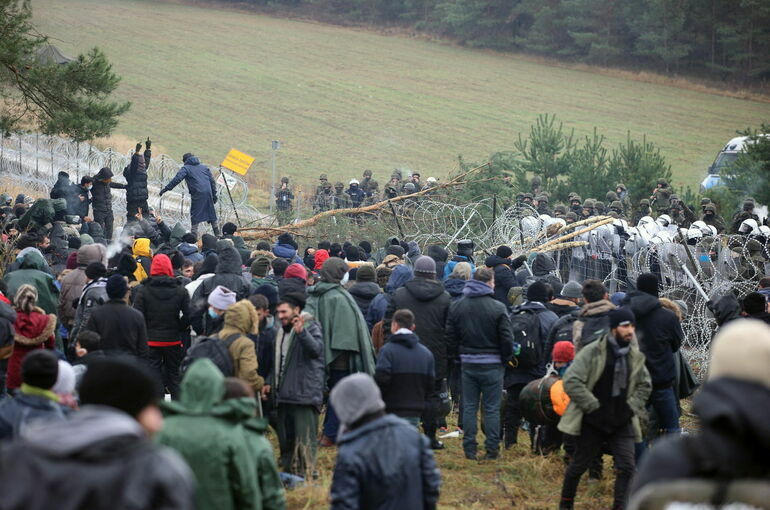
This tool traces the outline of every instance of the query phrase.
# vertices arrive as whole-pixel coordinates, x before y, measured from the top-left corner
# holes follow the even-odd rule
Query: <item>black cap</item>
[[[126,357],[111,357],[96,360],[89,364],[88,369],[83,377],[79,390],[81,405],[102,405],[121,410],[132,416],[136,417],[146,407],[155,403],[158,399],[160,390],[152,373],[145,367],[133,359]]]
[[[58,358],[52,351],[45,349],[35,349],[24,357],[21,367],[22,381],[27,385],[48,390],[52,388],[56,383],[58,375]]]

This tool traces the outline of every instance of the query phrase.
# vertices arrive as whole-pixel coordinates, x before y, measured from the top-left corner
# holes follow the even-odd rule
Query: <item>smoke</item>
[[[119,253],[126,247],[132,245],[133,241],[133,237],[129,235],[129,232],[124,228],[121,232],[120,236],[117,237],[108,245],[106,255],[108,260],[112,258]]]

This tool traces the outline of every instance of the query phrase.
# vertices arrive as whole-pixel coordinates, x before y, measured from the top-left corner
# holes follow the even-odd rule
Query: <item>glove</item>
[[[218,199],[216,195],[214,195],[213,198],[213,203],[216,204]]]
[[[151,141],[148,137],[145,143],[146,150],[150,150],[151,148]]]
[[[521,265],[522,264],[527,260],[527,256],[526,254],[522,254],[514,259],[513,262],[515,264]]]
[[[159,196],[161,196],[168,191],[165,188],[163,189],[159,192]]]
[[[135,152],[137,152],[137,153],[141,151],[142,144],[141,143],[137,143],[135,147]]]

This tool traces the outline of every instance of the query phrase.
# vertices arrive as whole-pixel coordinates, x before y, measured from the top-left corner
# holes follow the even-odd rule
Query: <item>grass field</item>
[[[677,184],[696,185],[717,151],[739,129],[770,120],[770,104],[732,98],[538,64],[518,57],[477,51],[403,37],[390,37],[361,30],[148,0],[32,0],[37,23],[64,52],[72,55],[97,44],[105,50],[123,80],[117,95],[133,102],[133,109],[123,118],[117,133],[138,140],[148,135],[178,158],[184,151],[193,151],[216,164],[232,146],[256,156],[252,179],[264,180],[270,173],[270,140],[277,139],[284,143],[277,160],[279,170],[308,185],[323,171],[336,180],[357,177],[369,167],[382,184],[395,166],[420,170],[424,177],[444,175],[455,167],[458,153],[471,161],[482,161],[490,152],[512,149],[512,143],[542,113],[554,113],[579,135],[589,134],[596,125],[612,144],[625,140],[627,130],[659,144],[673,167]]]

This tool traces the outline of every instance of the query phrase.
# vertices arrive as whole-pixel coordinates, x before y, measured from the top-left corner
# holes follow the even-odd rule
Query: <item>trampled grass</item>
[[[258,158],[252,170],[254,182],[269,180],[271,139],[282,140],[277,169],[308,186],[324,171],[337,181],[359,176],[368,167],[382,184],[395,166],[420,170],[423,176],[441,176],[455,168],[458,153],[475,162],[498,150],[510,150],[519,133],[525,133],[538,114],[554,113],[581,137],[597,126],[612,145],[625,140],[627,130],[659,144],[673,167],[677,184],[697,185],[718,149],[739,129],[770,120],[770,104],[739,99],[537,63],[515,56],[472,50],[416,39],[241,12],[146,0],[33,0],[36,22],[64,52],[72,55],[97,44],[106,51],[123,81],[116,95],[133,101],[133,108],[122,120],[117,133],[139,141],[148,135],[176,156],[191,150],[216,164],[232,146]]]

